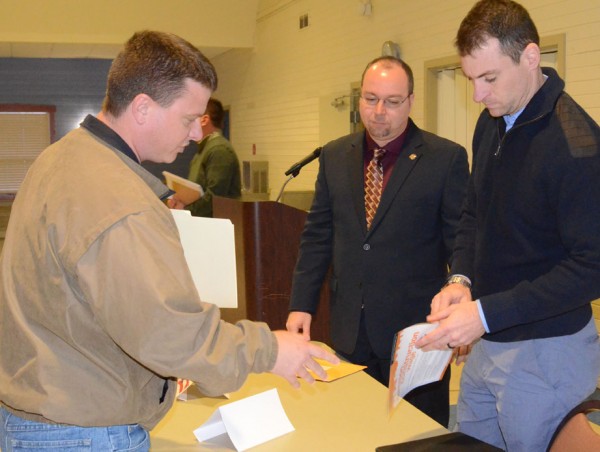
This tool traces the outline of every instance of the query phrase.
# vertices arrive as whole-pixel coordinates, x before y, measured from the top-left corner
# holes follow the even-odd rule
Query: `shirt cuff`
[[[490,333],[483,311],[480,300],[478,299],[476,302],[478,309],[479,315],[483,325],[486,332],[486,333]]]

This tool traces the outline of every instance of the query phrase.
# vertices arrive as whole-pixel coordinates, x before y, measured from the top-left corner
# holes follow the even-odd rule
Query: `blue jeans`
[[[150,446],[150,440],[148,432],[139,425],[123,425],[104,427],[82,427],[60,424],[51,424],[31,421],[23,419],[12,414],[0,407],[0,450],[4,452],[26,451],[55,452],[95,452],[124,451],[147,452]]]

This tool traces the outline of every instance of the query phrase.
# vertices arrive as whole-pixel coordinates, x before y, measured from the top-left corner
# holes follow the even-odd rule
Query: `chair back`
[[[548,452],[579,452],[600,451],[600,433],[597,433],[591,426],[586,414],[595,410],[600,410],[600,400],[588,400],[579,404],[568,413],[558,426],[548,447]]]

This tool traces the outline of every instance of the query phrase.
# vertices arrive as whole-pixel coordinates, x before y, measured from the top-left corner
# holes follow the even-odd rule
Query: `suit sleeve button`
[[[363,250],[367,251],[370,250],[370,244],[366,243],[368,244],[364,244],[363,246]]]

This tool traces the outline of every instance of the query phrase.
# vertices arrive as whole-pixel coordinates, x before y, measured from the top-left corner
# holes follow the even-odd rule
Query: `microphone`
[[[297,162],[285,172],[285,176],[289,176],[291,174],[294,178],[298,175],[301,169],[302,168],[309,163],[320,156],[323,147],[317,147],[313,152],[303,159]]]

